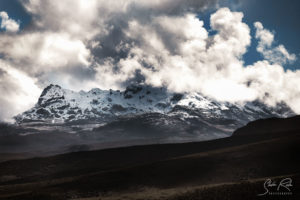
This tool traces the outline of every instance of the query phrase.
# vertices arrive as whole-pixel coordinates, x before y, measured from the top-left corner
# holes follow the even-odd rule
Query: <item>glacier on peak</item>
[[[154,126],[169,127],[176,127],[176,130],[180,130],[184,127],[187,130],[193,128],[193,130],[202,129],[204,131],[210,129],[216,131],[216,129],[222,132],[229,132],[253,120],[262,118],[275,117],[286,117],[294,115],[293,111],[283,103],[279,104],[275,107],[270,107],[259,101],[247,102],[243,105],[226,102],[219,102],[204,96],[199,93],[182,93],[184,94],[173,93],[164,88],[159,88],[141,84],[137,84],[129,85],[124,91],[116,90],[103,90],[96,88],[86,91],[75,92],[56,85],[51,84],[44,89],[35,106],[29,110],[15,117],[17,123],[21,124],[30,122],[67,124],[80,122],[89,123],[108,123],[125,119],[150,123]]]

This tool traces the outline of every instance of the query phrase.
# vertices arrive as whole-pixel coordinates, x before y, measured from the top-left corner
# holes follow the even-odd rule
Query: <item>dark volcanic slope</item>
[[[295,117],[285,118],[287,119],[281,118],[274,118],[262,119],[254,121],[249,123],[245,126],[236,130],[233,134],[235,136],[242,135],[255,134],[272,133],[285,132],[292,131],[296,131],[300,132],[300,116],[293,116]]]
[[[0,163],[0,199],[59,199],[74,198],[79,196],[120,195],[127,191],[133,193],[144,190],[140,188],[155,188],[159,190],[187,188],[204,186],[215,184],[233,183],[234,187],[229,185],[215,187],[210,189],[197,191],[186,194],[181,194],[177,197],[172,194],[165,194],[164,198],[160,197],[155,199],[198,199],[204,195],[205,199],[240,199],[255,199],[257,194],[264,192],[262,185],[263,181],[266,177],[274,177],[279,176],[292,177],[295,185],[292,198],[296,198],[299,186],[300,160],[300,132],[297,126],[287,131],[278,131],[278,128],[291,123],[299,124],[299,116],[285,120],[271,119],[267,120],[267,127],[273,127],[259,133],[248,131],[249,129],[241,129],[236,132],[233,137],[211,141],[195,143],[139,146],[133,147],[112,149],[96,151],[71,153],[52,157],[13,161]],[[247,127],[265,127],[261,121],[251,123]],[[222,192],[227,195],[217,198],[218,191]],[[145,193],[143,199],[148,199],[149,194]],[[259,184],[256,184],[254,180],[260,180]]]

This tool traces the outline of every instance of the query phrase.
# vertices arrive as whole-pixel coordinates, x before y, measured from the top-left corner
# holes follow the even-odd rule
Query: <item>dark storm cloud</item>
[[[93,38],[93,42],[99,42],[100,46],[93,48],[90,45],[88,46],[96,62],[102,64],[107,58],[111,58],[113,63],[116,64],[122,59],[128,57],[131,45],[140,46],[140,39],[138,38],[133,39],[126,36],[125,32],[123,31],[128,29],[128,23],[133,20],[137,21],[141,24],[149,25],[154,17],[163,16],[181,16],[188,12],[193,12],[197,13],[202,12],[207,9],[214,8],[217,4],[218,0],[167,0],[160,3],[148,5],[138,3],[138,1],[129,4],[125,12],[113,13],[110,18],[105,21],[108,27],[111,27],[108,34],[103,36],[100,34]],[[152,28],[156,30],[170,52],[176,53],[178,46],[177,37],[170,34],[163,29],[163,27],[153,26]],[[122,83],[122,86],[125,86],[129,83],[145,81],[145,78],[138,69],[135,73],[135,77],[131,78]],[[114,68],[117,72],[118,69],[117,64]],[[143,64],[147,67],[147,63]],[[103,12],[108,12],[106,11],[100,10]],[[128,45],[126,48],[125,44]]]
[[[216,5],[217,0],[166,0],[155,3],[148,3],[148,1],[130,1],[125,11],[120,11],[117,7],[114,9],[100,5],[105,3],[101,2],[97,3],[97,14],[92,21],[89,21],[90,26],[82,27],[83,29],[100,29],[109,27],[108,34],[104,34],[100,33],[87,40],[83,38],[84,43],[89,50],[93,58],[95,63],[102,63],[107,58],[112,58],[116,64],[119,60],[128,56],[129,48],[124,47],[123,44],[130,45],[130,44],[139,45],[139,40],[134,40],[127,37],[124,32],[128,27],[128,21],[135,20],[142,24],[149,24],[153,17],[161,15],[181,15],[189,11],[196,12],[200,12]],[[28,0],[21,1],[27,10],[27,14],[31,14],[32,22],[18,35],[28,35],[37,33],[42,34],[39,39],[33,41],[30,45],[31,51],[30,55],[23,56],[17,59],[7,56],[6,58],[10,60],[14,66],[18,66],[32,75],[38,78],[44,74],[31,69],[34,64],[35,60],[43,49],[44,42],[42,37],[50,32],[63,32],[68,31],[65,22],[69,21],[74,22],[73,16],[76,15],[76,10],[72,11],[65,8],[61,11],[67,10],[66,14],[58,11],[62,7],[56,7],[59,3],[55,4],[55,1],[41,1],[37,3],[33,3]],[[57,74],[67,71],[75,77],[93,78],[94,73],[89,73],[87,69],[81,68],[84,73],[77,73],[80,67],[75,67],[72,71],[69,63],[64,67],[54,69]],[[158,30],[170,50],[176,50],[176,38],[171,39],[167,32],[166,34],[163,30]],[[103,16],[103,26],[99,26],[97,18],[101,19]],[[91,41],[95,43],[99,42],[100,46],[92,48]],[[8,39],[2,43],[6,46],[12,42]],[[77,33],[70,33],[76,37]],[[71,62],[71,65],[79,66],[78,65]],[[153,28],[160,29],[160,27],[153,27]],[[21,11],[24,12],[23,6]]]
[[[88,67],[77,65],[79,66],[70,66],[63,68],[58,72],[60,73],[71,74],[72,76],[72,78],[80,80],[83,82],[89,80],[94,80],[95,78],[95,70],[92,68],[86,68]]]
[[[190,12],[194,12],[196,13],[201,12],[207,9],[214,7],[218,1],[219,0],[167,0],[165,1],[161,1],[161,3],[157,5],[155,5],[151,8],[141,5],[142,4],[132,3],[129,7],[129,12],[132,12],[137,18],[142,16],[146,13],[150,13],[156,15],[182,15],[183,13]]]
[[[118,48],[122,43],[139,45],[139,39],[134,40],[131,38],[127,38],[124,32],[128,27],[128,22],[132,20],[136,20],[140,23],[145,25],[150,24],[153,17],[162,16],[180,16],[188,12],[194,12],[198,13],[203,11],[207,9],[215,7],[218,1],[219,0],[166,0],[161,3],[150,5],[141,4],[134,2],[130,3],[127,8],[126,12],[120,13],[113,13],[112,17],[105,22],[107,24],[112,27],[108,35],[95,37],[93,41],[99,41],[101,45],[101,48],[95,48],[90,50],[99,63],[104,58],[110,57],[117,61],[128,56],[128,48]],[[155,29],[159,32],[161,37],[164,41],[170,51],[176,51],[176,38],[172,38],[172,35],[162,29],[162,27],[153,26],[153,29]]]

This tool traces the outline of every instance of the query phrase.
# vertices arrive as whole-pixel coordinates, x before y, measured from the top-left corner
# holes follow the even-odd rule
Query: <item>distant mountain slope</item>
[[[282,132],[299,132],[300,134],[300,116],[293,116],[295,117],[285,118],[287,119],[280,118],[276,118],[260,119],[249,123],[245,126],[238,129],[233,133],[233,136],[241,136],[255,134],[275,133]]]

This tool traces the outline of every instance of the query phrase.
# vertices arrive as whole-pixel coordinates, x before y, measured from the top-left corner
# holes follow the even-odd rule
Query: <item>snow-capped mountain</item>
[[[65,123],[77,123],[81,122],[90,123],[111,123],[101,129],[109,127],[113,129],[117,127],[121,128],[128,127],[126,124],[138,123],[155,128],[159,127],[169,131],[194,132],[215,132],[227,133],[232,131],[238,127],[256,119],[272,117],[285,117],[294,115],[290,108],[283,103],[279,104],[275,107],[270,107],[258,101],[248,102],[243,105],[224,102],[218,102],[204,96],[199,93],[186,93],[184,94],[172,93],[163,88],[157,88],[146,85],[130,85],[123,91],[93,89],[87,92],[84,91],[76,92],[70,90],[64,89],[57,85],[49,85],[42,93],[36,105],[31,109],[15,117],[16,121],[21,124],[27,122]]]
[[[68,122],[81,120],[100,121],[102,120],[107,121],[108,118],[114,118],[123,115],[149,113],[155,112],[156,113],[169,113],[171,110],[178,101],[176,98],[178,96],[168,93],[164,88],[153,88],[148,86],[132,85],[123,91],[93,89],[87,92],[84,91],[76,92],[70,90],[64,89],[57,85],[50,85],[45,88],[40,97],[37,104],[31,109],[16,117],[18,122],[32,121],[59,122]]]

